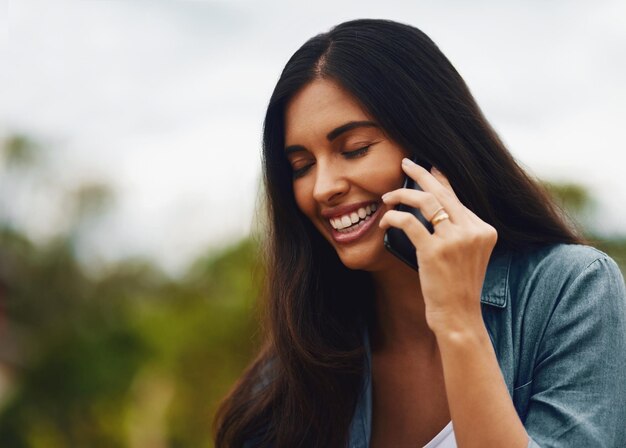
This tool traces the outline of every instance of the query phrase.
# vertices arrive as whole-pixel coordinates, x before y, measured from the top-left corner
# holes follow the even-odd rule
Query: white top
[[[451,420],[428,444],[422,448],[457,448],[456,440],[455,440],[453,428]]]

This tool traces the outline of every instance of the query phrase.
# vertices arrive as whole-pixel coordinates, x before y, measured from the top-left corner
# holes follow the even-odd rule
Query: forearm
[[[528,444],[528,437],[525,429],[516,412],[499,367],[498,362],[486,329],[482,321],[472,326],[463,325],[461,330],[443,330],[435,332],[441,356],[448,403],[453,422],[456,441],[460,448],[481,447],[499,447],[526,448]]]

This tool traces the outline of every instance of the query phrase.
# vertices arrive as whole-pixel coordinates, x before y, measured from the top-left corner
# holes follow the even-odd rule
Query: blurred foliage
[[[564,206],[571,212],[579,213],[585,210],[589,205],[591,201],[589,194],[585,188],[579,184],[567,183],[562,183],[558,184],[550,182],[544,182],[544,184],[548,190],[557,201]]]
[[[76,252],[78,238],[88,224],[113,202],[109,187],[96,183],[88,183],[67,190],[63,199],[72,222],[60,236],[44,243],[34,243],[0,208],[0,447],[211,447],[210,427],[217,405],[259,345],[255,307],[259,290],[257,282],[262,273],[256,260],[257,246],[250,237],[219,252],[211,251],[194,262],[182,278],[172,280],[148,260],[127,260],[108,266],[96,275],[82,268]],[[24,136],[7,138],[2,146],[1,179],[20,178],[19,173],[38,163],[36,145]],[[10,205],[14,198],[4,195],[4,203]]]
[[[192,263],[185,274],[175,279],[169,278],[149,260],[131,259],[107,266],[96,275],[85,271],[76,254],[77,234],[85,231],[83,223],[93,219],[114,200],[106,185],[91,183],[69,190],[65,199],[72,203],[74,225],[68,225],[64,233],[48,241],[35,243],[0,214],[0,446],[13,448],[106,447],[155,448],[211,447],[211,422],[219,401],[233,384],[260,345],[257,305],[263,269],[258,260],[259,246],[251,237],[218,251],[210,251]],[[37,163],[35,144],[25,137],[11,137],[1,146],[4,163],[0,165],[0,176],[11,170],[24,170]],[[548,185],[568,211],[575,214],[585,210],[590,200],[585,190],[578,185]],[[612,255],[624,268],[626,260],[626,239],[614,240],[596,240],[597,246]]]
[[[249,238],[219,253],[199,260],[183,280],[171,281],[147,262],[123,262],[96,279],[87,276],[76,262],[69,243],[57,240],[44,247],[37,247],[16,232],[5,230],[0,233],[0,297],[5,313],[0,344],[15,344],[10,349],[0,350],[0,363],[16,377],[9,390],[0,391],[4,404],[0,419],[0,446],[21,447],[193,447],[210,446],[210,423],[218,402],[239,374],[258,346],[254,305],[258,294],[254,281],[256,245]],[[20,355],[1,358],[4,352]]]
[[[37,159],[37,144],[27,136],[18,134],[14,134],[5,139],[3,143],[0,147],[0,159],[8,167],[28,167],[33,165]]]

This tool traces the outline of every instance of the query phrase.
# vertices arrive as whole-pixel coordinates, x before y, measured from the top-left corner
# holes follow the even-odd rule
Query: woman
[[[518,166],[481,113],[461,77],[429,38],[413,27],[385,20],[354,20],[308,40],[288,61],[271,98],[264,125],[264,173],[269,217],[266,256],[267,343],[224,402],[216,419],[217,447],[260,446],[301,447],[428,447],[626,446],[626,296],[622,277],[613,260],[583,242],[566,224],[544,191]],[[382,236],[389,227],[403,229],[415,247],[419,268],[417,272],[385,250]],[[399,203],[417,207],[434,226],[433,234],[410,214],[393,209]],[[423,191],[401,189],[405,175],[417,181]]]

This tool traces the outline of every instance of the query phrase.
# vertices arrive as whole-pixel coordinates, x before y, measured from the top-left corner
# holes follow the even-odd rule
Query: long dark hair
[[[334,251],[297,207],[293,194],[291,169],[284,154],[284,113],[287,102],[305,85],[318,78],[331,79],[355,97],[393,140],[422,160],[439,168],[448,178],[460,200],[482,219],[498,229],[498,247],[515,250],[552,243],[578,243],[583,241],[566,223],[562,215],[543,188],[520,168],[486,120],[461,77],[435,44],[422,32],[411,26],[386,20],[363,19],[343,23],[307,41],[288,61],[272,94],[265,118],[263,140],[263,163],[268,221],[268,232],[264,249],[267,276],[265,292],[267,339],[264,347],[223,402],[215,421],[217,447],[239,447],[247,440],[259,446],[296,447],[345,447],[363,375],[363,330],[371,316],[373,297],[368,273],[346,269]]]

